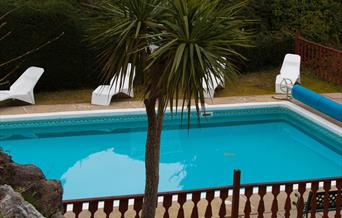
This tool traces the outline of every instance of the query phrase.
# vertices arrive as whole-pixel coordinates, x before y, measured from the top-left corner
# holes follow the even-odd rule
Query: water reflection
[[[342,174],[342,167],[341,156],[303,132],[284,122],[266,122],[240,125],[214,126],[204,128],[182,129],[171,128],[163,130],[160,163],[160,180],[159,191],[167,191],[229,185],[232,181],[232,170],[239,167],[242,171],[242,183],[248,183],[335,176]],[[1,140],[0,146],[9,151],[15,161],[22,164],[33,163],[42,169],[47,178],[54,179],[62,179],[64,190],[64,199],[133,194],[142,193],[144,189],[145,173],[144,161],[145,151],[146,132],[127,128],[122,124],[126,131],[106,131],[107,133],[97,133],[86,131],[75,135],[75,131],[64,135],[60,133],[68,129],[59,128],[59,134],[51,134],[47,137],[26,139]],[[317,172],[317,167],[326,170]]]
[[[78,161],[63,174],[62,178],[65,195],[64,193],[64,199],[81,198],[99,196],[122,195],[141,193],[144,191],[145,177],[145,166],[143,161],[133,159],[128,156],[115,153],[115,149],[111,148],[103,151],[92,154],[85,158]],[[182,189],[181,184],[182,179],[186,176],[186,172],[183,171],[184,166],[180,163],[160,163],[160,190],[177,190]]]

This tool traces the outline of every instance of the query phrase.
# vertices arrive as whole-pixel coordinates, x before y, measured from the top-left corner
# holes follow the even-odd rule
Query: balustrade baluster
[[[311,54],[309,53],[311,53],[312,45],[308,44],[307,43],[307,48],[306,57],[307,61],[306,62],[306,66],[309,67],[311,66],[311,57],[310,59]]]
[[[90,201],[89,203],[89,207],[88,209],[91,214],[90,218],[94,218],[95,216],[95,214],[98,209],[98,201]]]
[[[290,196],[293,190],[293,186],[292,184],[289,184],[285,185],[285,191],[287,195],[287,197],[285,203],[285,208],[284,206],[285,212],[285,218],[289,218],[290,217],[291,205],[291,200]]]
[[[164,216],[162,217],[166,218],[169,218],[169,208],[171,207],[172,203],[172,194],[167,194],[163,196],[163,206],[165,209]]]
[[[337,55],[335,55],[333,51],[330,51],[330,60],[329,75],[330,79],[328,80],[333,81],[334,81],[334,77],[335,77],[337,71],[336,60]]]
[[[323,218],[328,218],[329,206],[329,193],[328,193],[331,187],[331,182],[329,181],[325,181],[323,186],[324,192],[325,190],[323,205],[324,208],[323,213]]]
[[[297,218],[302,218],[303,216],[304,203],[304,199],[303,196],[306,190],[306,183],[300,183],[299,186],[298,190],[299,194],[299,198],[297,204]]]
[[[311,65],[312,61],[313,63],[314,53],[314,46],[310,45],[310,63],[309,61],[311,67]]]
[[[67,208],[68,204],[64,203],[63,204],[63,213],[64,215],[67,211]]]
[[[337,80],[338,84],[342,85],[342,51],[339,55],[338,62],[338,69]]]
[[[78,203],[74,203],[73,206],[73,211],[75,215],[75,218],[78,218],[80,213],[82,212],[83,208],[83,202],[76,202]]]
[[[140,216],[139,214],[142,208],[143,201],[143,197],[138,197],[134,198],[134,203],[133,208],[136,213],[135,218],[139,218]]]
[[[186,193],[182,193],[178,194],[178,202],[180,205],[180,207],[178,213],[177,218],[184,218],[184,210],[183,206],[186,201]]]
[[[209,191],[207,191],[206,194],[206,199],[208,204],[206,208],[205,214],[205,218],[209,218],[213,216],[212,212],[212,208],[211,203],[214,198],[214,195],[215,191],[213,190]]]
[[[329,78],[330,81],[334,81],[334,76],[336,68],[335,63],[334,64],[336,56],[334,56],[334,52],[330,50],[328,50],[329,52],[329,66],[328,70]]]
[[[315,181],[317,182],[312,182],[311,184],[312,198],[311,202],[307,202],[310,204],[311,211],[310,209],[311,216],[309,217],[314,218],[316,217],[316,210],[317,206],[316,197],[319,185],[319,182]]]
[[[201,199],[201,193],[205,193],[206,197],[207,205],[204,212],[204,217],[209,218],[213,216],[212,202],[215,198],[215,191],[219,191],[219,196],[221,203],[219,210],[219,215],[221,218],[227,216],[226,200],[229,194],[229,189],[232,190],[232,186],[216,189],[203,189],[193,190],[186,192],[183,191],[179,192],[161,194],[163,197],[163,206],[165,210],[163,217],[168,218],[170,217],[169,209],[171,208],[172,204],[173,195],[177,195],[179,206],[177,218],[185,218],[184,205],[187,201],[187,194],[192,194],[192,200],[194,204],[190,217],[199,217],[198,205]],[[135,195],[133,196],[120,197],[120,201],[117,197],[107,198],[98,198],[79,200],[69,200],[63,202],[63,207],[64,213],[67,213],[68,205],[72,207],[72,211],[75,215],[75,218],[79,217],[83,210],[83,204],[87,203],[91,218],[94,218],[99,206],[99,202],[104,202],[104,206],[103,210],[107,218],[109,218],[114,209],[113,203],[119,201],[118,210],[114,210],[122,215],[123,218],[129,207],[129,199],[134,199],[133,208],[135,212],[135,218],[139,218],[139,212],[141,211],[143,202],[143,195]],[[309,213],[311,218],[315,218],[318,205],[316,199],[319,188],[319,182],[323,180],[307,180],[286,182],[285,189],[286,196],[284,210],[285,217],[291,217],[292,205],[291,199],[294,184],[298,184],[298,188],[299,196],[297,204],[297,217],[303,217],[303,213],[305,205],[304,193],[307,191],[306,184],[311,183],[311,201],[308,202],[310,209]],[[257,217],[263,217],[265,210],[265,197],[267,193],[267,187],[273,187],[271,192],[273,196],[271,208],[271,217],[276,218],[280,209],[278,199],[281,187],[281,183],[262,183],[258,184],[253,184],[238,186],[240,192],[240,187],[244,187],[244,194],[246,197],[246,201],[244,209],[244,217],[249,218],[252,212],[251,203],[251,199],[253,195],[253,188],[257,188],[260,199],[257,210]],[[324,192],[323,207],[323,217],[327,218],[329,214],[329,192],[331,189],[332,181],[336,181],[336,189],[337,193],[336,200],[336,211],[333,217],[330,213],[330,217],[341,218],[342,196],[341,197],[342,181],[342,177],[324,179],[323,188]],[[112,214],[117,216],[119,214]],[[237,214],[236,212],[232,214]]]
[[[263,199],[266,193],[266,186],[259,186],[259,190],[258,193],[260,197],[260,199],[258,207],[258,218],[262,218],[264,217],[263,213],[264,215],[265,208],[264,201]]]
[[[194,192],[196,193],[192,193],[192,200],[194,204],[193,209],[191,214],[191,218],[198,218],[199,216],[198,211],[198,207],[197,205],[200,200],[200,194],[202,193],[198,192]]]
[[[314,72],[313,73],[317,75],[318,70],[319,72],[320,62],[320,57],[319,48],[315,46],[314,45],[315,51],[315,58],[312,64],[314,66],[313,70],[314,68]]]
[[[271,218],[277,218],[278,206],[278,202],[277,197],[280,192],[280,185],[273,185],[272,188],[272,193],[274,197],[271,208],[272,214]]]
[[[337,179],[336,184],[337,191],[336,202],[336,211],[335,218],[341,218],[341,214],[342,200],[342,190],[341,192],[342,186],[342,177],[341,179]]]
[[[121,218],[124,218],[125,216],[125,212],[127,211],[128,207],[128,203],[129,199],[121,199],[119,203],[119,210],[121,214]]]
[[[304,42],[301,47],[301,60],[304,66],[306,64],[304,55],[305,51],[305,47],[306,45]]]
[[[328,70],[329,62],[328,53],[326,48],[324,48],[324,54],[323,52],[324,56],[324,60],[325,58],[324,63],[325,61],[324,70],[324,76],[323,78],[327,80],[329,79],[328,74]]]
[[[113,209],[113,204],[114,200],[105,200],[104,203],[104,213],[106,214],[106,218],[109,218],[111,213],[112,213],[112,212],[114,208]]]
[[[245,218],[249,218],[250,217],[251,209],[251,203],[250,199],[253,193],[253,187],[249,187],[245,188],[245,195],[247,199],[245,205],[244,212]]]
[[[323,64],[323,50],[320,46],[318,49],[319,53],[319,61],[318,63],[319,67],[316,75],[322,77],[321,73],[322,75],[323,66],[324,62]]]
[[[226,209],[225,200],[227,199],[228,195],[228,189],[221,189],[220,191],[221,207],[220,205],[219,216],[220,218],[224,218],[226,215]]]

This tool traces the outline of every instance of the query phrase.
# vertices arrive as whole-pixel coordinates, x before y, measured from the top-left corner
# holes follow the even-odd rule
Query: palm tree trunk
[[[163,122],[164,112],[164,106],[162,101],[158,101],[158,114],[156,113],[155,108],[157,100],[156,98],[152,99],[147,99],[144,101],[146,109],[148,120],[148,127],[146,143],[145,160],[146,180],[145,187],[144,202],[142,210],[142,218],[154,218],[156,209],[159,178],[159,170],[160,148],[160,143],[162,126]]]

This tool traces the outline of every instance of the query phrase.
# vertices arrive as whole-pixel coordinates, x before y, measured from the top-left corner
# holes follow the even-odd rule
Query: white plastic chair
[[[129,86],[129,81],[131,70],[131,64],[128,64],[127,71],[127,72],[124,79],[123,84],[120,84],[121,80],[121,74],[114,82],[114,76],[110,82],[110,85],[101,85],[96,88],[92,93],[91,104],[98,105],[108,106],[110,103],[113,96],[120,93],[123,93],[131,97],[134,97],[133,86]],[[135,70],[133,73],[133,77],[132,82],[133,83],[135,75]]]
[[[43,68],[35,67],[31,66],[10,86],[10,90],[1,90],[0,93],[0,101],[6,100],[9,99],[17,99],[31,104],[35,104],[34,95],[34,94],[33,90],[36,84],[42,75],[44,71],[44,69]]]
[[[212,73],[209,73],[210,79],[208,78],[205,79],[208,80],[208,87],[206,81],[203,80],[202,85],[204,89],[204,97],[207,98],[213,98],[215,93],[215,89],[219,87],[220,87],[224,88],[225,84],[224,85],[224,80],[223,78],[219,78],[215,77]]]
[[[301,58],[299,55],[293,54],[286,54],[280,71],[280,74],[277,75],[275,83],[275,92],[285,94],[287,89],[290,89],[296,82],[300,82],[300,66]]]

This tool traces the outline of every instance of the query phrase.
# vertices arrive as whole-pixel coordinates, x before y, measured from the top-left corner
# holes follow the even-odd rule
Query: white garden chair
[[[280,74],[277,75],[275,83],[275,92],[278,93],[284,94],[288,92],[296,82],[300,82],[300,66],[301,58],[299,55],[293,54],[286,54],[280,71]]]
[[[207,82],[208,80],[208,86],[206,82],[206,81],[203,80],[202,85],[204,89],[204,97],[207,98],[213,98],[215,93],[216,88],[220,87],[224,88],[225,84],[224,85],[224,80],[223,78],[219,78],[215,77],[212,73],[209,73],[210,81],[209,78],[206,78]]]
[[[32,66],[27,69],[15,82],[11,85],[9,90],[0,90],[0,101],[3,101],[9,99],[17,99],[31,104],[35,104],[34,95],[34,94],[33,90],[36,84],[42,75],[44,71],[44,69],[43,68],[35,67]]]
[[[91,104],[98,105],[108,106],[110,103],[113,96],[120,93],[123,93],[131,97],[134,97],[133,86],[129,84],[131,69],[131,64],[128,64],[127,71],[127,72],[124,79],[123,84],[120,84],[121,80],[121,73],[120,75],[115,81],[113,76],[112,80],[111,80],[109,85],[101,85],[96,88],[92,93]],[[132,83],[133,83],[135,75],[135,70],[133,73]]]

